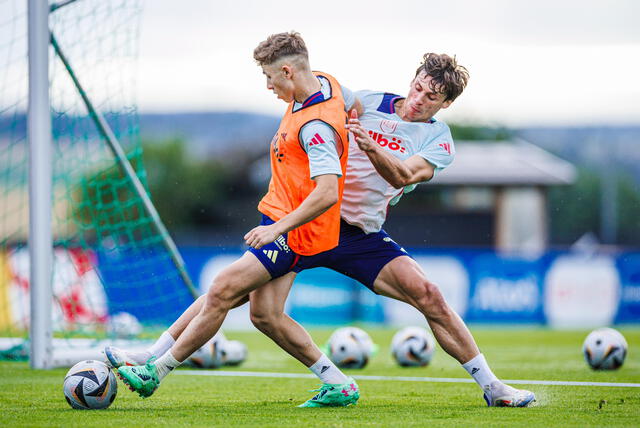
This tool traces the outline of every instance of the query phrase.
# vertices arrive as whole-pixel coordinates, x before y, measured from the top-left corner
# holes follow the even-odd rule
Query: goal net
[[[151,209],[145,203],[146,181],[135,100],[135,70],[141,9],[141,0],[78,0],[54,3],[49,18],[49,26],[60,50],[49,49],[49,74],[53,144],[52,229],[53,233],[52,318],[55,350],[89,346],[92,340],[139,337],[171,323],[193,300],[194,293],[178,254],[171,251],[173,244]],[[27,24],[27,2],[23,0],[0,0],[0,359],[26,359],[28,355],[27,339],[30,321],[30,260],[27,245],[29,236],[28,147],[26,128],[28,91]],[[72,76],[76,78],[132,168],[134,177],[127,175],[124,164],[115,154],[104,131],[98,125]],[[67,58],[66,66],[61,59],[61,52]],[[135,180],[142,185],[136,190]]]

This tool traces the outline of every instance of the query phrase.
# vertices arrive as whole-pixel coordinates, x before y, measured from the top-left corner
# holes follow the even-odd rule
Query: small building
[[[430,182],[430,186],[441,186],[447,189],[449,210],[456,212],[473,212],[489,214],[492,219],[490,236],[494,247],[499,250],[515,250],[540,251],[546,248],[548,241],[548,218],[547,191],[552,186],[572,184],[576,178],[576,169],[572,164],[524,140],[511,141],[461,141],[456,143],[456,158],[452,164]],[[462,230],[468,230],[464,225],[460,225]]]

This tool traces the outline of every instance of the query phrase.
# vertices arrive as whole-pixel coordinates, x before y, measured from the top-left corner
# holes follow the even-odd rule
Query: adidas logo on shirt
[[[450,155],[451,155],[451,144],[449,143],[441,143],[437,145],[442,148]]]

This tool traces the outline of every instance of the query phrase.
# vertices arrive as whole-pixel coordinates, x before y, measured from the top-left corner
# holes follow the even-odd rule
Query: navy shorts
[[[292,251],[288,245],[287,234],[282,234],[275,241],[262,247],[261,249],[250,248],[246,251],[253,253],[264,266],[270,274],[273,279],[284,275],[292,271],[299,258],[298,254]],[[274,224],[273,220],[263,214],[260,225],[265,225]]]
[[[383,267],[392,260],[400,256],[410,256],[407,252],[391,239],[383,229],[379,232],[367,234],[360,228],[349,224],[341,219],[339,245],[333,249],[313,256],[300,256],[300,261],[292,268],[295,272],[318,267],[325,267],[343,274],[360,282],[373,291],[373,284]]]

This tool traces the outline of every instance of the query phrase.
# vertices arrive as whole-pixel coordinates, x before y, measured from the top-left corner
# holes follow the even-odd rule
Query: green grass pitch
[[[360,380],[361,396],[359,405],[346,408],[301,409],[294,407],[313,395],[307,391],[318,386],[316,379],[192,376],[180,369],[165,379],[160,389],[150,398],[143,400],[119,383],[118,397],[110,408],[102,411],[82,411],[70,409],[62,395],[62,382],[66,370],[33,371],[24,363],[0,363],[0,419],[6,427],[61,426],[68,427],[217,426],[304,427],[415,426],[520,426],[533,427],[640,426],[640,388],[620,387],[521,385],[536,392],[538,400],[534,407],[522,409],[486,407],[479,388],[472,383],[448,383],[381,380]],[[496,374],[503,379],[640,383],[640,329],[621,329],[630,346],[626,364],[616,372],[593,372],[584,363],[581,353],[581,345],[588,332],[551,331],[543,329],[517,328],[510,329],[481,327],[472,329],[479,344]],[[389,344],[394,331],[366,329],[381,349],[365,369],[347,371],[357,379],[359,375],[467,378],[467,373],[439,348],[428,368],[403,368],[396,366],[389,354]],[[228,370],[295,373],[310,373],[258,332],[227,332],[227,338],[244,341],[249,346],[249,357],[242,366]],[[311,330],[316,343],[324,343],[330,334],[329,330]]]

